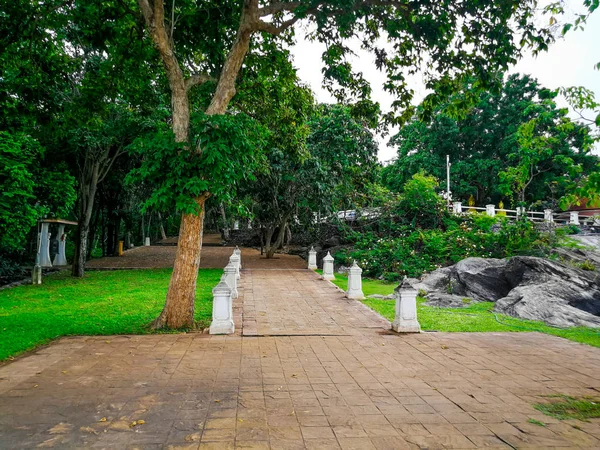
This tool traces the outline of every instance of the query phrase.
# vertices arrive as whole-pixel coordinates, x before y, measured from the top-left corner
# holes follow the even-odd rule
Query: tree
[[[286,232],[294,221],[312,225],[318,215],[325,216],[346,206],[354,205],[359,196],[355,193],[363,188],[365,184],[374,181],[377,164],[377,146],[373,136],[366,126],[352,117],[350,108],[339,105],[320,105],[313,113],[313,117],[302,123],[303,108],[298,108],[296,114],[290,109],[285,119],[283,112],[287,109],[275,107],[272,123],[271,135],[276,137],[268,148],[269,169],[266,173],[257,175],[256,181],[246,187],[246,195],[254,201],[253,215],[264,231],[263,241],[267,258],[272,258],[283,242]],[[294,98],[298,102],[306,88],[297,88],[294,95],[285,95],[280,97],[285,105]],[[308,102],[304,107],[310,110],[313,106]],[[281,129],[281,123],[288,133]]]
[[[0,250],[3,256],[9,256],[23,251],[29,230],[36,225],[38,220],[50,214],[60,217],[73,206],[75,199],[75,180],[61,166],[54,170],[50,170],[40,167],[44,159],[44,150],[36,140],[22,133],[12,134],[2,131],[0,135]]]
[[[241,4],[237,1],[204,1],[195,4],[167,5],[161,0],[138,0],[147,28],[161,57],[169,83],[173,113],[173,130],[175,138],[190,152],[202,152],[203,148],[192,146],[189,140],[190,106],[190,88],[210,79],[211,72],[216,81],[205,111],[207,115],[224,114],[236,92],[236,80],[256,35],[256,43],[266,34],[292,42],[292,34],[288,31],[298,22],[305,19],[317,25],[316,38],[328,45],[323,57],[327,67],[324,73],[327,86],[339,97],[352,96],[358,100],[369,96],[370,88],[361,75],[353,71],[345,57],[351,52],[345,42],[348,38],[359,36],[363,46],[376,55],[378,67],[388,74],[386,89],[397,96],[395,107],[408,107],[413,93],[406,85],[406,73],[414,72],[418,66],[425,67],[426,86],[436,92],[427,97],[426,104],[430,106],[453,90],[458,80],[469,74],[476,74],[479,86],[491,82],[490,73],[507,68],[520,54],[520,47],[512,37],[519,33],[522,44],[544,50],[552,39],[550,29],[536,27],[531,19],[537,2],[510,1],[492,4],[470,0],[454,1],[448,0],[427,4],[372,0],[304,1],[274,1],[244,0]],[[192,325],[192,318],[188,312],[193,309],[197,264],[201,247],[200,230],[202,226],[204,204],[211,192],[201,192],[193,199],[198,211],[183,214],[176,260],[164,310],[154,327],[179,327]],[[392,48],[384,48],[379,45],[384,34],[389,38]]]
[[[154,108],[161,83],[152,64],[154,50],[149,39],[144,38],[143,26],[128,4],[119,1],[97,2],[85,0],[66,6],[57,1],[34,3],[18,0],[1,11],[9,18],[2,25],[0,43],[1,49],[0,102],[8,114],[0,115],[0,123],[9,129],[28,134],[38,141],[50,156],[40,161],[61,161],[78,180],[77,211],[66,211],[77,218],[76,254],[72,274],[83,277],[85,262],[88,255],[88,235],[94,231],[90,229],[90,221],[95,208],[97,185],[114,166],[116,158],[125,156],[123,149],[132,139],[131,135],[140,130],[133,125]]]
[[[414,119],[389,141],[398,148],[398,159],[384,169],[383,180],[388,187],[397,191],[412,174],[424,169],[441,180],[445,189],[446,154],[451,158],[451,188],[454,199],[465,199],[473,195],[479,204],[496,203],[513,193],[523,201],[535,202],[561,195],[569,189],[569,179],[565,174],[577,176],[594,166],[596,158],[589,153],[593,139],[588,128],[569,119],[566,109],[558,108],[554,100],[557,93],[543,88],[532,77],[514,74],[508,77],[501,90],[476,94],[469,83],[465,85],[464,91],[455,95],[460,98],[475,98],[474,107],[462,115],[452,115],[447,104],[441,105],[429,121]],[[548,138],[543,145],[538,141],[535,145],[532,139],[543,134]]]

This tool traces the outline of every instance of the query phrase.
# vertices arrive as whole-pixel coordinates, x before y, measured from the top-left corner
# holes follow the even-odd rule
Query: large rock
[[[540,320],[554,326],[564,327],[573,326],[581,326],[600,327],[600,278],[597,272],[583,270],[568,266],[558,262],[536,257],[513,257],[508,260],[505,269],[505,275],[512,288],[509,294],[496,302],[495,310],[512,316],[534,320]]]
[[[558,327],[577,326],[600,327],[600,275],[595,271],[587,271],[555,261],[533,257],[514,257],[505,260],[474,258],[468,258],[451,267],[440,269],[425,277],[416,287],[425,290],[428,294],[428,303],[439,306],[460,306],[459,298],[470,298],[481,301],[495,301],[495,311],[516,317],[533,320],[539,320]]]
[[[468,258],[452,266],[436,270],[427,276],[419,283],[414,285],[416,289],[424,289],[427,293],[434,292],[463,297],[469,297],[481,301],[495,301],[507,295],[510,290],[503,272],[507,261],[500,259]]]
[[[483,301],[495,301],[507,295],[510,290],[506,279],[504,275],[504,269],[507,261],[499,259],[469,258],[461,261],[455,265],[455,270],[459,281],[466,291],[466,296]]]

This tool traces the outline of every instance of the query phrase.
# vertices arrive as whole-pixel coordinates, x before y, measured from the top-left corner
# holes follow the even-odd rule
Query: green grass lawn
[[[164,305],[171,269],[155,269],[149,270],[89,271],[83,279],[72,278],[65,272],[45,277],[42,285],[26,285],[0,291],[0,361],[28,350],[62,336],[75,335],[143,334],[152,332],[148,328],[149,323],[156,318]],[[209,326],[212,314],[212,289],[219,281],[222,273],[221,269],[201,269],[198,278],[195,317],[200,327]]]
[[[493,312],[494,302],[479,302],[459,309],[455,308],[438,308],[424,305],[426,299],[418,298],[418,317],[421,327],[424,331],[456,332],[510,332],[535,331],[550,334],[594,346],[600,347],[600,330],[584,327],[575,327],[564,329],[550,327],[542,322],[518,319]],[[373,294],[386,295],[392,293],[397,284],[391,284],[376,280],[363,279],[363,291],[366,296]],[[394,319],[395,302],[391,300],[367,299],[362,302],[391,321]],[[331,281],[343,290],[347,290],[347,277],[336,273],[336,279]]]

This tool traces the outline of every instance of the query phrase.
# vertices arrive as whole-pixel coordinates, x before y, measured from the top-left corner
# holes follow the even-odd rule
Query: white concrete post
[[[212,321],[209,330],[210,334],[233,334],[235,329],[233,318],[232,309],[232,301],[231,288],[223,280],[212,290],[213,296],[213,308]]]
[[[462,202],[453,202],[453,213],[456,214],[461,214],[462,212]]]
[[[252,220],[249,219],[248,222],[247,226],[248,230],[251,230],[252,228]]]
[[[234,253],[238,255],[239,257],[239,267],[240,271],[242,269],[241,252],[241,251],[237,245],[234,250]]]
[[[517,218],[520,218],[526,215],[526,212],[525,207],[516,207],[516,212]]]
[[[145,237],[145,241],[144,245],[146,246],[150,246],[150,237]]]
[[[334,270],[334,258],[330,255],[329,251],[326,256],[323,259],[323,273],[322,278],[326,280],[330,280],[335,279]]]
[[[229,260],[230,264],[234,266],[236,270],[236,280],[238,280],[242,277],[240,276],[239,263],[240,259],[238,255],[234,252],[230,257]]]
[[[58,228],[58,250],[53,262],[53,265],[58,266],[62,266],[67,265],[65,250],[66,244],[66,236],[64,232],[65,226],[64,224],[60,224]]]
[[[233,230],[239,230],[239,222],[240,221],[236,220],[233,225]]]
[[[38,253],[39,257],[39,265],[42,267],[52,267],[49,251],[49,247],[51,234],[49,232],[49,223],[41,223],[41,232],[40,245]]]
[[[42,270],[39,264],[35,264],[32,273],[32,284],[37,285],[43,284],[42,283]]]
[[[580,225],[579,216],[579,212],[577,211],[571,211],[570,213],[570,217],[569,224],[574,225]]]
[[[235,266],[231,263],[230,263],[224,268],[225,280],[227,284],[231,290],[231,294],[232,298],[238,298],[237,283],[237,279],[236,274],[237,270]]]
[[[405,281],[395,289],[396,302],[395,305],[395,318],[392,327],[393,330],[400,333],[417,333],[421,331],[420,325],[417,319],[417,306],[416,302],[417,292],[410,284]]]
[[[554,221],[553,216],[552,209],[545,209],[544,212],[544,221],[546,222],[553,223]]]
[[[495,209],[495,205],[493,204],[489,204],[487,205],[486,206],[486,214],[491,217],[495,217],[496,214]]]
[[[347,298],[352,299],[363,299],[365,298],[364,294],[362,290],[362,280],[361,278],[362,270],[357,264],[354,260],[353,264],[348,271],[348,288],[346,294]]]
[[[313,246],[309,251],[308,258],[308,269],[317,269],[317,253],[314,248]]]

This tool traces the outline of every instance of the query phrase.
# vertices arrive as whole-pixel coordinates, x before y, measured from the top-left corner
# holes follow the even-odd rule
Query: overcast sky
[[[539,80],[543,86],[552,89],[570,86],[584,86],[596,93],[596,99],[600,99],[600,71],[594,69],[595,64],[600,62],[600,11],[596,11],[590,18],[584,30],[571,31],[563,38],[558,39],[547,52],[537,56],[527,55],[512,68],[511,72],[530,74]],[[321,56],[324,48],[322,44],[311,42],[303,38],[301,30],[297,30],[298,44],[291,49],[300,78],[312,88],[319,102],[334,102],[332,96],[322,87]],[[353,49],[358,53],[353,62],[354,66],[360,70],[371,83],[373,90],[373,100],[378,101],[384,111],[388,110],[393,98],[381,88],[386,77],[374,67],[373,58],[367,53],[360,50],[357,44]],[[386,146],[389,137],[379,137],[379,159],[384,162],[396,156],[395,150]],[[416,93],[414,102],[418,103],[426,94],[419,77],[413,77],[409,82]],[[570,2],[573,8],[579,7],[581,0],[567,2],[568,7]],[[558,103],[567,106],[563,99],[558,98]]]

